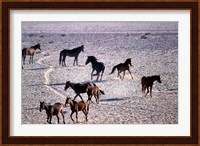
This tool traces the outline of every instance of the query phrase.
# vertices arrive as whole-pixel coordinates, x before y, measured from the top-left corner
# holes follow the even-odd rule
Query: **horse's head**
[[[65,85],[64,91],[65,90],[67,90],[70,86],[70,81],[67,81]]]
[[[96,62],[97,60],[97,58],[93,56],[88,56],[88,57],[85,64],[86,65],[91,62]]]
[[[42,103],[40,100],[40,107],[39,111],[41,112],[44,108],[44,100]]]
[[[85,64],[86,66],[90,61],[90,56],[89,55],[86,61]]]
[[[36,49],[34,50],[39,49],[41,52],[40,44],[39,43],[34,46],[32,46],[30,47]]]
[[[126,61],[128,65],[129,63],[130,67],[131,65],[132,67],[131,58],[128,58]]]
[[[65,103],[65,107],[68,103],[69,105],[72,100],[70,97],[67,97]]]
[[[41,50],[40,45],[41,44],[37,44],[37,48],[40,50]]]
[[[160,83],[162,83],[160,77],[160,75],[157,76],[157,81]]]

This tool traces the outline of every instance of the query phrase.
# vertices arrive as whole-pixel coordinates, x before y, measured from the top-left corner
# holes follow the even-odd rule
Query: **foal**
[[[52,105],[48,104],[43,101],[42,103],[40,100],[40,113],[44,108],[46,111],[47,117],[47,121],[50,125],[51,123],[52,116],[56,115],[58,122],[59,124],[59,119],[58,115],[60,112],[63,118],[63,123],[65,124],[64,116],[63,111],[64,111],[64,107],[63,104],[59,103],[60,102],[53,104],[55,105]]]
[[[144,75],[141,79],[142,89],[143,96],[145,93],[145,98],[146,96],[149,92],[149,87],[150,89],[150,95],[152,98],[152,89],[154,80],[155,81],[159,81],[157,82],[161,83],[160,75],[153,75],[155,76],[151,76],[145,77]],[[147,90],[146,95],[145,92],[146,88]]]
[[[94,96],[96,100],[96,103],[99,104],[99,98],[100,94],[101,94],[105,95],[104,91],[100,90],[98,86],[95,86],[97,85],[93,83],[89,83],[88,92],[87,91],[88,97],[87,103],[88,101],[90,103],[92,96]]]
[[[110,74],[114,73],[115,69],[119,70],[118,71],[118,75],[120,78],[121,79],[123,80],[124,78],[126,69],[127,71],[128,69],[129,74],[130,74],[132,79],[133,79],[132,75],[130,71],[129,67],[132,66],[131,62],[131,58],[129,58],[123,63],[121,63],[113,67],[112,72]],[[122,71],[123,73],[123,79],[121,78],[120,74]]]
[[[71,108],[71,112],[70,116],[72,121],[75,122],[73,118],[72,119],[72,115],[73,115],[75,111],[76,113],[76,123],[78,123],[78,111],[82,111],[84,114],[86,118],[86,121],[88,121],[87,117],[89,109],[89,103],[88,105],[85,101],[81,101],[77,102],[74,100],[73,100],[69,97],[68,96],[65,103],[65,107],[68,103],[69,104]]]

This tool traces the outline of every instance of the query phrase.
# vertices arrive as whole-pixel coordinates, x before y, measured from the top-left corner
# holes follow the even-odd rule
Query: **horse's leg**
[[[78,94],[74,97],[74,101],[76,98],[79,94]]]
[[[99,104],[99,91],[96,96],[96,103]]]
[[[49,124],[51,124],[52,116],[53,115],[50,115],[50,119]]]
[[[66,62],[65,64],[66,57],[67,56],[63,54],[62,65],[63,66],[67,67],[66,66]]]
[[[78,111],[76,109],[76,123],[78,123]]]
[[[87,111],[85,110],[81,111],[83,112],[86,118],[86,121],[88,121],[87,116]]]
[[[75,61],[77,66],[78,66],[78,56],[76,56],[74,60],[73,66],[74,65],[75,67]]]
[[[64,55],[63,53],[61,57],[62,57],[61,60],[61,64],[63,68],[64,64]]]
[[[150,95],[152,98],[152,86],[154,85],[151,85],[150,88]]]
[[[121,80],[122,79],[119,71],[118,74],[118,78],[119,76]]]
[[[33,56],[32,54],[31,59],[32,65],[33,63]]]
[[[35,55],[32,55],[32,64],[33,62],[33,56]]]
[[[145,87],[146,86],[142,85],[142,98],[144,96],[145,92]]]
[[[91,103],[89,102],[91,102],[91,97],[89,92],[87,92],[88,98],[87,102]]]
[[[129,74],[130,73],[132,80],[133,78],[133,77],[129,69],[128,70]]]
[[[94,68],[91,73],[91,79],[92,81],[93,77]]]
[[[26,55],[23,55],[23,65],[25,65],[25,61]]]
[[[103,68],[101,75],[101,81],[102,79],[102,78],[105,68]]]
[[[83,99],[81,95],[80,94],[78,95],[82,100],[83,102]]]
[[[58,123],[59,125],[59,119],[58,115],[56,115]]]
[[[49,123],[49,115],[47,115],[47,123]]]
[[[125,75],[125,71],[123,71],[123,79],[121,80],[123,80]]]
[[[70,115],[71,120],[74,122],[75,122],[73,118],[72,117],[72,116],[74,112],[73,110]]]
[[[73,66],[75,66],[76,56],[74,59]]]
[[[65,125],[65,121],[63,111],[61,111],[61,114],[63,118],[63,122]]]
[[[31,62],[31,56],[30,54],[29,65]]]
[[[100,74],[101,73],[98,73],[96,81],[98,81]]]
[[[77,55],[76,61],[77,67],[78,65],[78,57]]]
[[[145,94],[145,98],[146,96],[149,92],[149,87],[147,87],[147,93]]]

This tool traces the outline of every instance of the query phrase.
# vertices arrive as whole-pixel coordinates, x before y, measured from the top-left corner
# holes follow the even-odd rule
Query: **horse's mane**
[[[48,111],[50,109],[52,105],[49,103],[44,102],[44,105],[47,109]]]
[[[99,60],[94,56],[88,56],[89,59],[96,61]]]
[[[79,50],[83,48],[85,46],[83,45],[80,46],[73,49],[71,50]]]
[[[31,48],[33,48],[37,46],[41,46],[40,45],[39,43],[35,45],[30,47]]]
[[[126,61],[131,61],[131,58],[127,58],[129,59],[126,59]]]

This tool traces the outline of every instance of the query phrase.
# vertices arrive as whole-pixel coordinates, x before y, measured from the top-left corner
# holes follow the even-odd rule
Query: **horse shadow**
[[[32,71],[37,70],[44,70],[49,68],[45,67],[40,67],[42,68],[38,68],[26,69],[22,69],[24,70],[28,70]]]
[[[62,86],[66,84],[64,83],[53,83],[49,84],[49,86]]]
[[[90,80],[86,81],[80,83],[82,84],[91,83],[101,83],[108,82],[108,80],[100,80],[102,81],[97,80],[99,81],[93,80],[92,81]]]
[[[128,97],[124,97],[120,98],[111,98],[105,99],[101,99],[100,102],[110,102],[119,101],[123,101],[128,99]]]

